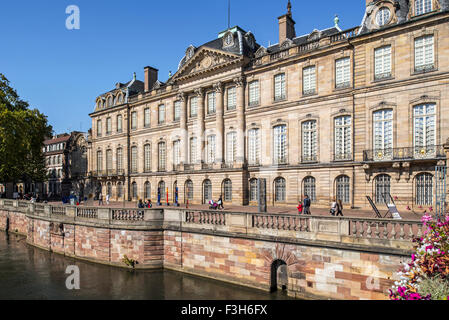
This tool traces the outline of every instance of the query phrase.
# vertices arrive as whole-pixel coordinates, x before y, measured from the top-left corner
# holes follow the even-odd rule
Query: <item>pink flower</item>
[[[427,214],[423,216],[421,220],[421,222],[426,224],[427,223],[431,221],[432,221],[432,217],[429,215]]]

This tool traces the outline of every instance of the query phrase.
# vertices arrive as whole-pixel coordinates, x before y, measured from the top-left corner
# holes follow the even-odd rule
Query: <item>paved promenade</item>
[[[372,218],[376,218],[375,213],[372,211],[356,209],[344,209],[343,212],[344,216],[349,217]],[[289,207],[285,206],[286,207],[268,207],[268,214],[298,214],[296,206]],[[253,206],[236,206],[225,206],[225,209],[220,211],[237,212],[243,212],[254,213],[258,212],[258,208]],[[108,206],[104,200],[104,205],[101,207],[112,208],[137,208],[137,202],[112,202],[112,200]],[[420,220],[423,215],[422,213],[416,213],[409,211],[400,211],[401,217],[406,220]],[[330,216],[329,209],[321,208],[314,208],[312,205],[311,212],[313,216]],[[189,205],[189,209],[205,210],[209,209],[209,205]],[[91,206],[98,207],[98,201],[88,200],[87,203],[82,202],[81,206]],[[388,209],[385,206],[377,206],[380,212],[384,217]],[[153,209],[160,208],[167,208],[166,204],[160,207],[153,203]],[[49,204],[59,205],[62,203],[60,202],[52,202]],[[177,208],[186,209],[185,204]],[[172,204],[168,207],[172,209]]]

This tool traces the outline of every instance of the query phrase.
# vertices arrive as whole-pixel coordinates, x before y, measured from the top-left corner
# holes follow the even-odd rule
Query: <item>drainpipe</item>
[[[352,144],[352,148],[353,165],[352,170],[353,172],[351,182],[352,180],[351,204],[351,208],[354,208],[355,198],[355,164],[354,166],[355,158],[355,104],[355,57],[355,46],[352,44],[350,39],[348,39],[348,43],[352,50],[352,89],[352,137],[353,135]]]

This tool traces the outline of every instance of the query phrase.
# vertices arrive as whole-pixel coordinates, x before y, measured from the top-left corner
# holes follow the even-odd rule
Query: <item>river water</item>
[[[79,299],[122,300],[270,300],[289,299],[284,292],[269,293],[262,291],[167,270],[153,271],[138,271],[132,272],[124,269],[85,262],[35,248],[27,244],[25,237],[0,232],[0,299],[59,300]],[[68,290],[65,283],[69,274],[65,273],[67,266],[76,265],[80,271],[80,290]]]

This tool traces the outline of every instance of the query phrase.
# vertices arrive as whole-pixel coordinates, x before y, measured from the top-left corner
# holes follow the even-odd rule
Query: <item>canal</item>
[[[133,272],[118,268],[81,261],[35,248],[26,243],[26,237],[0,232],[0,300],[9,299],[50,300],[54,299],[63,300],[75,299],[82,300],[98,299],[103,300],[243,300],[270,300],[289,299],[285,292],[269,293],[262,291],[167,270],[151,271],[139,271]],[[67,267],[75,264],[80,269],[80,290],[68,290],[65,284],[68,276],[65,272]]]

